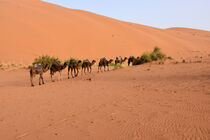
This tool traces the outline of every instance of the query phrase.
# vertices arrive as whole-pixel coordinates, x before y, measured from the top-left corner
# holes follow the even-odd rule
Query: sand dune
[[[34,57],[44,54],[48,54],[60,57],[65,59],[71,56],[82,58],[94,58],[96,59],[105,56],[110,57],[114,57],[118,55],[126,56],[131,55],[139,55],[143,52],[152,50],[155,45],[159,46],[167,54],[173,57],[191,56],[210,52],[210,32],[190,29],[160,29],[121,21],[110,18],[85,11],[79,10],[69,9],[37,0],[16,0],[18,1],[10,0],[0,0],[0,15],[1,19],[0,26],[1,33],[0,34],[0,45],[1,49],[0,54],[0,60],[4,62],[16,62],[31,63]]]
[[[72,139],[85,140],[137,140],[190,139],[195,140],[199,139],[206,140],[210,140],[210,73],[210,32],[200,30],[185,28],[180,28],[160,29],[132,23],[124,22],[114,19],[89,12],[80,10],[69,9],[37,0],[0,0],[0,62],[9,63],[21,63],[30,64],[35,57],[43,54],[47,54],[57,56],[65,59],[71,56],[83,59],[83,58],[98,59],[105,56],[107,57],[139,55],[143,52],[152,50],[156,45],[160,47],[164,53],[176,59],[174,60],[167,60],[162,66],[156,62],[133,67],[128,67],[108,72],[98,73],[95,65],[92,74],[85,75],[74,78],[67,79],[67,70],[62,71],[63,79],[62,81],[51,82],[49,72],[44,74],[45,85],[38,86],[38,78],[34,79],[35,87],[30,87],[29,70],[18,68],[14,69],[0,70],[0,140],[12,140],[16,139],[27,140],[55,140],[59,139],[66,140]],[[175,63],[180,57],[184,57],[187,63]],[[57,78],[57,73],[54,78]]]

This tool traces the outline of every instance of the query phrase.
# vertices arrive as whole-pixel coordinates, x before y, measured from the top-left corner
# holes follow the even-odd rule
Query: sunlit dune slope
[[[191,29],[161,29],[125,22],[99,15],[90,12],[79,10],[70,9],[37,0],[0,0],[0,7],[0,61],[7,62],[17,62],[30,63],[33,59],[33,58],[43,54],[47,54],[57,56],[65,59],[71,56],[81,58],[93,58],[98,59],[101,57],[114,57],[118,55],[124,56],[135,55],[139,55],[143,52],[152,50],[155,46],[159,46],[168,55],[174,57],[191,56],[199,54],[210,53],[210,32]]]

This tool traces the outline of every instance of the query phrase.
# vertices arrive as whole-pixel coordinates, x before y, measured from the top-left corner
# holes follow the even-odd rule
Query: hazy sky
[[[43,0],[45,1],[60,5],[66,7],[76,9],[80,9],[90,11],[99,14],[118,19],[125,21],[133,22],[141,24],[146,25],[162,28],[177,27],[185,27],[201,29],[210,30],[210,0]]]

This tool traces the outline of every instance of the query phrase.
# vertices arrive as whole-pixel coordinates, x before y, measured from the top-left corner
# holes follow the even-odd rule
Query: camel
[[[86,70],[87,68],[87,72],[91,73],[92,71],[92,67],[91,69],[92,65],[93,65],[97,62],[94,60],[93,59],[91,63],[88,59],[85,60],[83,60],[82,69],[81,73],[83,74],[83,70],[84,68],[84,72],[86,75]]]
[[[104,57],[105,58],[101,58],[98,65],[98,73],[100,69],[102,71],[101,67],[104,66],[104,71],[106,71],[106,65],[108,68],[108,72],[109,70],[109,65],[113,60],[114,59],[110,59],[109,61]]]
[[[41,81],[42,79],[42,84],[44,84],[43,75],[43,73],[47,72],[49,69],[49,65],[46,65],[44,68],[39,62],[38,64],[34,64],[30,69],[30,76],[31,86],[34,86],[33,82],[33,78],[38,74],[40,75],[39,80],[39,85],[41,85]]]
[[[121,56],[117,57],[116,56],[115,64],[116,66],[119,62],[121,64],[127,60],[127,58],[126,56],[123,60]]]
[[[134,56],[130,56],[128,59],[128,65],[129,67],[131,62],[132,64],[135,58]]]
[[[77,63],[75,59],[71,59],[69,63],[68,70],[68,80],[69,78],[69,73],[71,69],[71,74],[72,78],[77,77],[79,72],[78,68],[79,69],[78,67],[81,62],[81,61],[80,59]],[[74,70],[74,74],[73,76],[73,72]]]
[[[60,63],[60,61],[55,61],[57,62],[54,62],[50,68],[51,81],[52,80],[53,81],[52,77],[54,74],[55,73],[58,71],[59,73],[59,80],[62,80],[61,74],[62,70],[66,68],[67,64],[66,62],[63,64]]]

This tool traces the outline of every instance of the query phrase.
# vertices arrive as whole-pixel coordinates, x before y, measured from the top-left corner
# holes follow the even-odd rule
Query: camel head
[[[129,59],[135,59],[135,57],[134,56],[130,56]]]
[[[127,59],[127,57],[125,57],[123,61],[126,61]]]
[[[79,64],[83,62],[81,61],[80,59],[77,63]]]
[[[90,65],[93,65],[97,62],[94,60],[92,60],[92,64]]]
[[[110,63],[114,62],[113,61],[113,59],[111,59],[107,62]]]
[[[65,67],[69,64],[67,62],[66,63],[65,61],[63,66]]]
[[[50,66],[51,65],[47,64],[43,67],[43,72],[47,72],[50,68]]]

